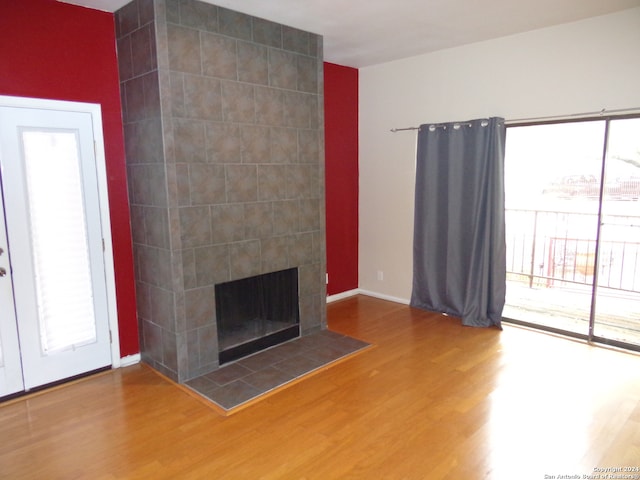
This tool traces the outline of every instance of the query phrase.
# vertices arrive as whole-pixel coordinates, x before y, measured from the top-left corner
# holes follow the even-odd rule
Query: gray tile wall
[[[218,368],[214,284],[292,267],[299,270],[301,328],[303,335],[326,327],[323,92],[322,40],[320,36],[194,0],[136,0],[115,13],[134,247],[142,359],[179,382]]]

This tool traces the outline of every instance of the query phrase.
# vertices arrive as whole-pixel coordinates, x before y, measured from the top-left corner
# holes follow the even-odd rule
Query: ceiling
[[[640,0],[405,0],[203,0],[214,4],[304,30],[324,35],[324,59],[329,62],[359,68],[453,47],[602,15],[640,6]],[[111,12],[126,4],[131,0],[59,0]]]

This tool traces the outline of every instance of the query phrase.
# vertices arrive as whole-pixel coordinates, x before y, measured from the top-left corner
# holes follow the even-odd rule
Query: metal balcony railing
[[[537,286],[553,287],[568,284],[593,285],[596,255],[597,215],[592,213],[514,209],[506,209],[507,244],[507,267],[508,279],[528,282],[530,287]],[[640,292],[640,216],[620,215],[606,215],[603,219],[600,237],[600,249],[598,263],[598,286],[629,292]]]

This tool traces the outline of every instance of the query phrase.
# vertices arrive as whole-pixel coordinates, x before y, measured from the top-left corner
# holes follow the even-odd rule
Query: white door
[[[4,218],[0,213],[0,396],[18,392],[24,389],[15,313],[13,292],[10,274],[11,269],[7,249],[7,239]],[[4,212],[3,197],[0,188],[0,212]]]
[[[17,106],[0,106],[0,177],[4,202],[0,217],[0,246],[3,250],[0,260],[0,329],[0,396],[51,383],[112,364],[112,348],[110,342],[110,305],[105,266],[103,220],[94,139],[93,113]]]

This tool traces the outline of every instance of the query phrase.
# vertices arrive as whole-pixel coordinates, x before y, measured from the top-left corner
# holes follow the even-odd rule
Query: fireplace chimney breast
[[[324,161],[322,37],[307,32],[195,0],[133,0],[115,14],[126,153],[128,185],[132,225],[142,360],[179,383],[219,368],[215,284],[297,267],[299,282],[299,327],[302,335],[326,328]]]

